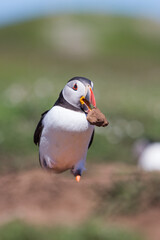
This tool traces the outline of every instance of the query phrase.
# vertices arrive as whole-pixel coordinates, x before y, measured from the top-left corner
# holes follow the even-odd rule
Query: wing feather
[[[95,130],[94,129],[89,143],[88,148],[89,149],[92,144],[94,137]]]
[[[38,124],[34,133],[34,142],[37,146],[37,143],[39,145],[42,132],[43,128],[43,123],[42,122],[45,116],[49,110],[45,111],[43,114],[42,112],[41,118]]]

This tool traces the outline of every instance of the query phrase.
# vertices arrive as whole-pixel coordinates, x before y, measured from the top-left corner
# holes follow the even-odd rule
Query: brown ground
[[[7,174],[0,177],[0,222],[3,223],[16,218],[25,220],[31,223],[52,224],[65,224],[69,225],[78,224],[88,219],[91,219],[97,207],[97,200],[98,198],[96,190],[96,186],[109,186],[114,178],[115,174],[125,171],[125,167],[117,165],[92,165],[82,177],[80,183],[77,183],[69,172],[59,175],[46,172],[41,169],[36,169],[18,173]],[[121,216],[110,218],[110,223],[135,229],[147,235],[150,240],[160,240],[160,208],[153,208],[141,213],[127,217]],[[107,224],[108,224],[108,220],[104,220]]]

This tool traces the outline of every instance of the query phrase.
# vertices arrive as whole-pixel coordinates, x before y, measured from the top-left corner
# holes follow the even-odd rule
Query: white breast
[[[44,127],[42,133],[40,143],[40,159],[43,166],[45,160],[47,167],[52,168],[56,171],[63,171],[73,167],[80,161],[85,162],[86,158],[88,147],[93,130],[94,127],[90,125],[86,118],[86,113],[73,111],[59,106],[54,106],[47,114],[44,119],[43,122]]]

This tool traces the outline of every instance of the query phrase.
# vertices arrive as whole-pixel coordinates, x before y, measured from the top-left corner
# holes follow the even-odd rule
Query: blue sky
[[[38,16],[46,15],[52,13],[68,13],[81,12],[90,13],[94,12],[120,14],[150,18],[156,19],[160,20],[160,0],[0,0],[0,25],[8,24],[17,21]]]

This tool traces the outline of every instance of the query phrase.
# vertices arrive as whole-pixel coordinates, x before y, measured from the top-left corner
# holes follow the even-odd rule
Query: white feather
[[[47,114],[43,120],[43,124],[44,126],[41,137],[39,150],[40,152],[40,161],[44,167],[44,158],[46,162],[48,168],[52,168],[56,171],[63,171],[71,168],[75,166],[74,170],[80,168],[83,172],[87,153],[88,147],[94,127],[87,121],[85,113],[73,111],[59,106],[54,106]]]

